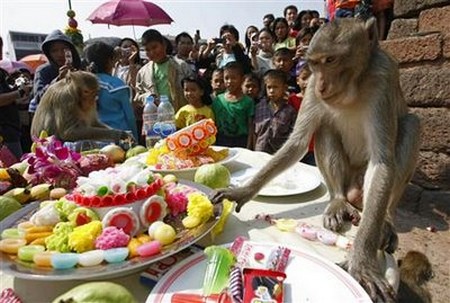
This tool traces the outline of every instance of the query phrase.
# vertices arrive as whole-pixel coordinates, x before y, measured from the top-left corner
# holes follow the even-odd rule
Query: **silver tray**
[[[211,231],[218,221],[223,209],[221,203],[214,206],[214,216],[207,222],[193,229],[185,229],[177,233],[177,240],[171,244],[163,247],[163,251],[160,254],[149,257],[136,257],[120,263],[111,264],[105,263],[96,266],[88,267],[76,267],[69,269],[55,269],[35,266],[33,263],[21,261],[16,257],[0,252],[0,268],[5,273],[23,279],[49,281],[99,279],[119,277],[145,269],[150,264],[172,255],[195,243]],[[39,202],[33,202],[12,214],[0,222],[0,234],[4,229],[16,227],[20,223],[28,220],[31,216],[39,208]],[[209,195],[212,189],[199,184],[184,180],[180,180],[180,183],[193,187]]]

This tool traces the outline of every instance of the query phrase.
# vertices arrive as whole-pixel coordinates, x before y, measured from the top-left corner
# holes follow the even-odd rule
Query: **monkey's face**
[[[306,58],[314,76],[314,89],[316,96],[324,101],[329,105],[336,106],[348,105],[358,101],[358,81],[360,77],[369,64],[371,47],[367,30],[362,22],[354,20],[341,20],[327,24],[320,29],[313,38],[306,54]]]

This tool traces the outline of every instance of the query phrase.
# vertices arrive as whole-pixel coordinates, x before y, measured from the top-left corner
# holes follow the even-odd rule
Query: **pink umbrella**
[[[148,26],[160,24],[169,24],[174,21],[165,11],[155,4],[141,0],[111,0],[100,5],[87,19],[88,20],[95,24],[104,24],[120,26],[127,25],[131,25]]]
[[[33,69],[31,67],[24,63],[19,61],[12,61],[8,59],[4,59],[0,61],[0,68],[1,68],[5,70],[10,74],[19,70],[24,69],[28,71],[32,74],[34,73]]]

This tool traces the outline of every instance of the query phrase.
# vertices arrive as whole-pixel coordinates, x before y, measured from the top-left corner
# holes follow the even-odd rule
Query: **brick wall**
[[[387,40],[381,43],[382,47],[388,51],[398,60],[400,68],[400,80],[405,97],[412,111],[420,117],[422,125],[421,142],[421,148],[417,168],[410,187],[403,199],[414,209],[420,209],[420,202],[429,203],[431,193],[433,204],[437,198],[448,216],[450,207],[450,47],[450,0],[395,0],[394,7],[395,18],[392,23]]]

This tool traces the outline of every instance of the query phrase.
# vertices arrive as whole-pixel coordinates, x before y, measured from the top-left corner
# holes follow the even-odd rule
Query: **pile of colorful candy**
[[[134,175],[129,171],[125,171],[119,168],[92,173],[87,179],[79,179],[76,193],[82,193],[89,197],[96,197],[100,194],[113,192],[117,195],[124,194],[131,182],[137,188],[158,182],[162,183],[158,194],[126,207],[99,207],[91,208],[80,206],[74,201],[69,200],[70,195],[57,201],[44,201],[29,220],[21,223],[15,227],[4,230],[1,235],[0,251],[21,262],[27,262],[32,266],[64,269],[76,266],[93,266],[105,263],[117,263],[133,257],[149,257],[159,253],[183,234],[186,229],[193,228],[210,220],[213,216],[213,206],[205,194],[195,188],[173,182],[163,183],[162,179],[145,170]],[[171,225],[173,221],[183,222],[178,225]]]

